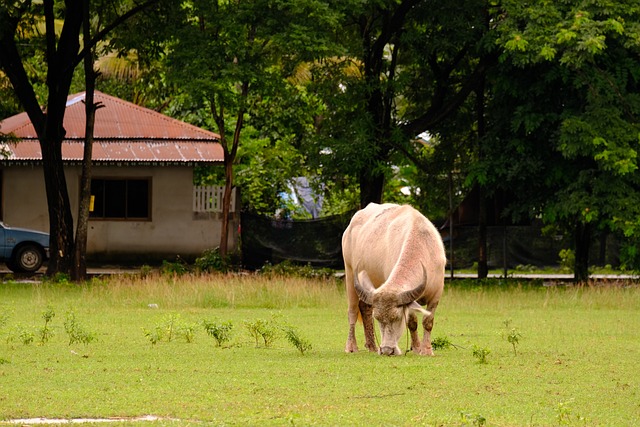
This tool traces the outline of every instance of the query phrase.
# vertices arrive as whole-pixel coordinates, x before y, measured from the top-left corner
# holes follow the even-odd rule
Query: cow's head
[[[372,306],[374,318],[379,322],[381,334],[381,343],[379,353],[385,355],[401,355],[402,353],[397,343],[405,330],[407,321],[410,311],[418,311],[425,315],[432,314],[415,301],[423,295],[426,285],[425,281],[412,289],[406,290],[399,290],[394,287],[382,286],[376,290],[365,270],[354,276],[355,290],[362,301]]]

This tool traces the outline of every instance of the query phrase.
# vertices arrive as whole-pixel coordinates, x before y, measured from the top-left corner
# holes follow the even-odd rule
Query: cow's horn
[[[360,300],[372,306],[373,302],[373,297],[375,289],[367,273],[363,270],[362,272],[354,274],[354,284],[356,292]],[[362,283],[358,280],[360,275]]]
[[[423,282],[411,290],[403,292],[399,295],[399,305],[406,305],[411,303],[417,300],[423,293],[426,287],[426,282]]]

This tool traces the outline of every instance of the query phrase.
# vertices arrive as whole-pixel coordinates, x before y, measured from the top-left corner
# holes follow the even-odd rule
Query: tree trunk
[[[225,155],[225,184],[223,196],[221,235],[219,249],[220,254],[223,258],[227,256],[228,250],[229,219],[230,212],[232,189],[233,191],[233,165],[231,161],[228,162]]]
[[[69,273],[71,269],[73,250],[73,223],[66,181],[63,168],[61,149],[61,137],[41,140],[40,144],[43,157],[43,166],[50,224],[50,259],[47,270],[47,275],[53,275],[57,273]]]
[[[369,170],[360,171],[360,208],[365,208],[370,203],[382,203],[382,196],[384,185],[384,174],[378,173],[373,175],[369,173]]]
[[[578,283],[587,282],[589,278],[589,273],[588,269],[589,265],[589,250],[591,242],[591,225],[580,222],[578,222],[575,231],[575,256],[574,277],[574,281]]]
[[[477,275],[479,279],[487,278],[488,274],[487,245],[487,214],[485,192],[483,186],[479,186],[479,209],[478,216],[479,214],[478,241],[478,264]]]
[[[478,183],[479,197],[479,211],[478,215],[479,225],[478,269],[478,278],[483,279],[488,276],[487,245],[487,220],[486,191],[483,183]],[[477,122],[478,156],[480,162],[484,160],[483,141],[486,135],[485,106],[485,83],[483,75],[478,85],[476,103]]]
[[[85,81],[85,134],[82,169],[80,184],[80,195],[75,240],[73,264],[70,278],[77,283],[86,280],[87,274],[86,255],[87,249],[88,227],[91,192],[92,158],[92,150],[95,119],[95,114],[98,107],[94,102],[95,83],[97,75],[93,67],[93,51],[89,49],[84,59]],[[84,16],[83,26],[84,40],[90,40],[90,27],[89,0],[87,0]]]

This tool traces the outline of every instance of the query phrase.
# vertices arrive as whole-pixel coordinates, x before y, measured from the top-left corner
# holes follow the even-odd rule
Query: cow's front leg
[[[422,322],[424,330],[424,334],[422,343],[420,347],[420,354],[434,356],[431,340],[431,332],[433,327],[434,321],[434,317],[435,307],[432,308],[430,307],[431,314],[424,316]]]
[[[407,326],[410,332],[411,340],[411,350],[419,355],[421,352],[421,343],[418,337],[417,330],[418,326],[417,315],[413,312],[408,313]]]
[[[369,351],[378,353],[378,347],[375,340],[375,333],[373,319],[373,310],[371,306],[362,301],[359,301],[359,308],[362,318],[364,330],[365,340],[365,346]]]
[[[357,321],[358,315],[358,310],[357,305],[353,307],[349,307],[348,312],[349,330],[348,337],[345,348],[345,352],[349,353],[358,352],[358,348],[356,339],[355,334],[355,326]]]

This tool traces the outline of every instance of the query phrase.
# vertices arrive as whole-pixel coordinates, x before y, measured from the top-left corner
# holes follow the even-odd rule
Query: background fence
[[[222,212],[222,203],[224,191],[224,186],[196,186],[193,190],[193,212]],[[230,212],[234,212],[236,204],[236,191],[235,187],[232,191]]]

